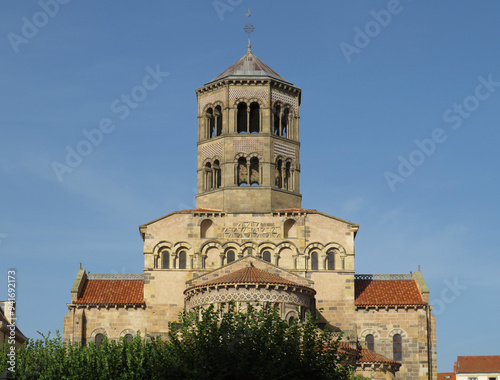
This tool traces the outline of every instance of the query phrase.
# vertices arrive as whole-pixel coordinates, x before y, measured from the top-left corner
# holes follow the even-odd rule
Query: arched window
[[[178,269],[186,269],[186,265],[187,257],[186,251],[180,251],[178,255]]]
[[[208,191],[212,189],[213,185],[213,175],[212,170],[211,163],[207,162],[205,165],[205,190]]]
[[[241,157],[238,159],[237,174],[237,185],[240,186],[244,185],[245,187],[248,183],[248,175],[247,162],[245,157]]]
[[[124,337],[124,338],[127,344],[128,342],[129,344],[133,342],[133,338],[132,334],[126,334]]]
[[[285,168],[284,184],[284,188],[287,190],[291,190],[291,163],[289,162],[287,162]]]
[[[211,109],[210,107],[206,112],[207,123],[208,131],[208,137],[211,138],[215,136],[215,120],[212,107]]]
[[[269,251],[264,251],[262,255],[262,259],[265,261],[269,262],[270,264],[271,260],[271,252]]]
[[[281,136],[286,137],[287,137],[288,133],[288,128],[289,112],[289,108],[285,108],[283,112],[283,113],[281,121],[282,128],[281,129]]]
[[[227,264],[235,261],[235,252],[232,250],[228,250],[226,254],[226,262]]]
[[[103,341],[105,337],[104,334],[103,334],[100,333],[95,336],[95,342],[96,346],[100,347],[99,346],[102,344],[102,340]]]
[[[260,108],[258,103],[255,102],[250,104],[250,133],[259,133],[260,129]]]
[[[216,160],[214,161],[213,170],[213,188],[220,188],[221,184],[221,172],[220,165],[218,160]]]
[[[402,338],[400,334],[395,334],[393,337],[393,360],[398,361],[402,361]]]
[[[214,114],[215,116],[215,135],[218,136],[222,135],[222,113],[221,106],[217,106],[216,105]]]
[[[318,270],[318,253],[315,251],[311,253],[311,270]]]
[[[247,131],[247,107],[246,103],[239,103],[237,109],[237,132],[240,133],[246,133]]]
[[[275,183],[276,187],[281,188],[282,188],[282,161],[283,160],[279,159],[276,164]]]
[[[256,157],[252,157],[250,160],[250,185],[253,186],[258,186],[260,177],[259,176],[259,159]]]
[[[163,251],[161,252],[162,266],[161,264],[162,269],[169,269],[169,256],[170,256],[168,251]]]
[[[281,108],[278,104],[275,108],[274,113],[274,128],[273,130],[275,135],[280,135],[280,118]]]
[[[365,338],[365,342],[367,343],[367,348],[372,351],[374,351],[375,350],[374,337],[372,334],[367,334]]]
[[[201,238],[214,237],[213,234],[213,224],[212,220],[207,219],[202,222],[200,226],[200,236]]]
[[[297,237],[297,232],[296,223],[294,219],[288,219],[284,224],[284,237],[287,238],[292,238]]]
[[[335,251],[333,250],[329,250],[326,256],[326,269],[329,270],[335,270]]]

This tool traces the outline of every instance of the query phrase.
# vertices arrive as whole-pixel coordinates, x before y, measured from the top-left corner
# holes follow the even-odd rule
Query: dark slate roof
[[[287,81],[251,52],[249,52],[211,81],[209,83],[218,81],[222,79],[231,78],[262,77],[267,77],[288,83]]]

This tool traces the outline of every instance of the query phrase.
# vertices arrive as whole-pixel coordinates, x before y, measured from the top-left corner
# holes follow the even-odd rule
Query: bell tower
[[[222,73],[202,87],[196,90],[198,105],[198,154],[197,171],[198,175],[197,200],[197,208],[216,209],[231,213],[264,213],[284,209],[301,208],[300,179],[299,109],[301,97],[301,90],[288,82],[252,53],[249,39],[248,50],[246,54]],[[245,29],[250,33],[254,27],[249,23]]]

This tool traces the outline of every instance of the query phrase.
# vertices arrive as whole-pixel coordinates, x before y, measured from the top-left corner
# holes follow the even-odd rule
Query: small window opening
[[[226,263],[230,263],[235,261],[235,252],[233,250],[229,250],[228,252],[227,250],[226,259]]]
[[[237,132],[240,133],[246,133],[247,131],[247,107],[246,103],[239,103],[237,109]]]
[[[290,187],[291,177],[290,179],[291,171],[291,163],[289,162],[286,163],[285,172],[285,177],[283,183],[284,181],[284,187],[286,190],[290,190],[291,186]]]
[[[105,337],[104,334],[100,334],[100,333],[95,336],[95,342],[96,346],[100,347]]]
[[[250,133],[259,133],[260,129],[260,109],[259,104],[254,102],[250,104]]]
[[[402,361],[402,338],[400,334],[395,334],[393,337],[393,360],[398,361]]]
[[[213,177],[214,175],[213,182],[213,188],[220,188],[221,186],[221,172],[220,165],[218,160],[216,160],[214,161],[213,172]]]
[[[215,116],[215,135],[218,136],[222,135],[222,114],[221,107],[216,105],[214,114]]]
[[[250,161],[250,182],[252,186],[256,185],[257,187],[259,184],[259,160],[257,157],[253,157]]]
[[[241,156],[238,160],[237,173],[237,182],[238,186],[246,186],[248,181],[248,174],[247,163],[246,158],[242,157]]]
[[[276,135],[280,135],[280,118],[281,108],[279,105],[275,107],[274,114],[274,134]]]
[[[288,131],[289,110],[289,108],[285,108],[283,112],[282,120],[281,121],[282,127],[282,131],[281,136],[286,137],[287,137]]]
[[[206,113],[207,120],[208,126],[208,137],[211,138],[215,136],[215,120],[212,108],[209,108]]]
[[[311,270],[318,270],[318,253],[315,251],[311,253]]]
[[[374,340],[374,336],[372,334],[368,334],[365,338],[365,340],[367,344],[367,348],[372,351],[376,350],[375,349]]]
[[[329,270],[335,270],[335,251],[333,250],[329,250],[326,257],[326,269]]]
[[[271,260],[271,255],[270,251],[264,251],[262,257],[263,260],[269,262],[270,264]]]
[[[208,191],[212,189],[213,187],[213,175],[212,170],[211,163],[207,162],[205,165],[205,190]]]
[[[186,264],[187,258],[186,251],[181,251],[178,255],[178,269],[186,269]]]
[[[132,334],[127,334],[124,336],[126,343],[128,343],[129,344],[133,342],[133,338]]]
[[[162,259],[162,269],[169,269],[169,256],[170,256],[168,251],[162,251],[161,255]]]
[[[282,160],[278,160],[276,166],[275,180],[275,184],[278,188],[282,188]]]

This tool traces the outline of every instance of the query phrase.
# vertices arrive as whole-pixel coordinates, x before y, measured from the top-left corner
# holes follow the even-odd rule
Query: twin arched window
[[[260,133],[260,105],[256,102],[252,102],[249,106],[244,102],[240,102],[237,107],[237,129],[236,127],[238,133]]]
[[[221,170],[219,160],[214,160],[213,164],[209,162],[206,163],[204,169],[204,183],[205,191],[209,191],[215,189],[220,188],[221,184]]]
[[[274,109],[274,117],[273,130],[274,134],[280,136],[284,137],[288,137],[289,133],[288,128],[289,130],[290,118],[290,111],[289,107],[282,108],[279,104]]]
[[[275,166],[276,170],[275,177],[275,186],[287,190],[292,190],[292,182],[291,175],[292,171],[291,167],[291,162],[289,161],[284,162],[280,157],[276,162]]]
[[[186,269],[187,267],[187,253],[185,250],[181,250],[183,251],[178,252],[177,256],[174,260],[174,265],[171,269]],[[160,253],[161,261],[161,267],[159,266],[160,262],[157,261],[157,267],[160,267],[162,269],[169,269],[171,268],[170,257],[170,252],[167,250],[162,250]]]
[[[208,134],[208,138],[211,138],[222,135],[222,113],[221,106],[218,105],[214,108],[211,107],[207,109],[205,116],[206,116],[207,120],[206,119]]]
[[[236,181],[238,186],[258,186],[260,182],[260,169],[259,160],[257,157],[253,157],[248,160],[244,157],[240,157],[237,162],[236,175]]]

